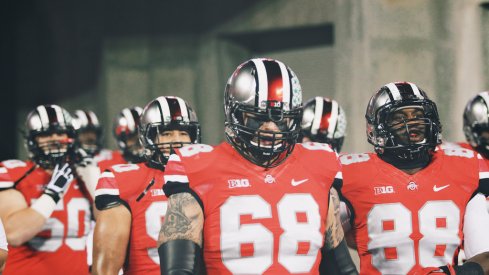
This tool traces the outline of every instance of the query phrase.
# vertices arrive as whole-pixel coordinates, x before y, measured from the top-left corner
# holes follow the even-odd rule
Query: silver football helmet
[[[229,79],[225,89],[224,101],[225,119],[225,131],[228,142],[245,158],[257,165],[264,167],[275,167],[285,160],[292,151],[296,143],[300,130],[300,123],[302,116],[302,90],[298,79],[293,71],[279,60],[259,58],[249,60],[239,65]],[[272,121],[278,129],[269,130],[262,125],[270,125]]]
[[[177,130],[186,131],[190,138],[190,143],[200,143],[200,126],[196,114],[188,103],[181,98],[173,96],[162,96],[153,100],[145,106],[141,115],[139,128],[141,144],[143,145],[146,159],[151,166],[156,168],[163,169],[169,157],[169,153],[164,153],[170,148],[179,148],[185,145],[185,142],[164,142],[159,140],[159,136],[166,131]]]
[[[40,105],[29,113],[26,120],[26,125],[25,140],[30,159],[40,166],[46,169],[53,169],[57,164],[74,161],[75,149],[75,131],[72,124],[72,119],[69,113],[64,109],[57,105]],[[66,135],[65,139],[53,139],[49,136],[56,135]],[[40,140],[46,140],[41,142]]]
[[[143,154],[143,149],[138,136],[138,130],[140,123],[140,116],[142,112],[142,108],[135,106],[137,107],[126,108],[122,109],[120,113],[115,117],[113,127],[113,134],[117,141],[117,144],[122,153],[125,160],[132,163],[136,163],[144,161]]]
[[[73,125],[76,131],[77,135],[77,141],[79,145],[88,155],[92,157],[99,153],[102,148],[102,128],[99,122],[98,118],[94,112],[90,110],[75,110],[73,117]]]
[[[486,158],[489,157],[489,135],[489,92],[485,91],[478,94],[468,102],[465,108],[463,116],[463,130],[467,141],[472,147]],[[487,134],[483,133],[487,131]]]
[[[404,161],[408,164],[416,164],[417,160],[429,161],[430,154],[441,141],[441,126],[436,106],[434,102],[429,99],[425,92],[412,83],[406,82],[388,83],[381,88],[371,98],[366,111],[367,131],[368,142],[375,146],[376,152],[380,155],[387,156],[400,162]],[[419,114],[417,117],[407,117],[402,115],[398,115],[398,112],[408,108],[412,109],[416,109]]]
[[[324,97],[317,96],[307,101],[304,106],[303,116],[301,126],[301,135],[300,140],[303,141],[304,137],[308,138],[310,141],[330,144],[333,149],[337,152],[340,152],[344,141],[347,123],[345,113],[337,101]]]

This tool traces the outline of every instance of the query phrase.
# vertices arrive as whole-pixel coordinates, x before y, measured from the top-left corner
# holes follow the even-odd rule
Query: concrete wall
[[[137,104],[142,106],[155,97],[163,95],[177,95],[187,100],[196,110],[203,128],[203,142],[214,144],[224,140],[223,129],[223,92],[226,81],[238,64],[254,56],[267,56],[280,59],[289,64],[299,75],[303,75],[303,85],[309,92],[304,96],[311,97],[318,93],[331,96],[334,89],[333,50],[328,46],[309,49],[296,49],[283,52],[273,52],[256,54],[245,46],[229,41],[222,36],[247,32],[257,32],[272,29],[314,25],[332,21],[332,1],[309,1],[305,8],[303,1],[264,1],[247,10],[235,18],[201,34],[195,35],[179,35],[168,37],[135,37],[108,39],[104,46],[103,69],[103,80],[100,86],[101,95],[99,99],[101,103],[100,115],[104,121],[109,121],[117,111],[126,106]],[[327,88],[322,84],[325,77],[327,81]],[[108,140],[111,148],[114,144],[112,140]],[[302,61],[300,56],[306,56]],[[311,66],[307,63],[316,63]]]
[[[438,104],[444,128],[444,138],[454,141],[463,140],[461,128],[463,107],[469,98],[478,92],[489,88],[489,16],[488,1],[474,0],[412,0],[408,1],[386,0],[271,0],[259,2],[244,10],[236,16],[201,32],[172,34],[106,37],[103,44],[101,67],[97,91],[86,98],[72,98],[64,100],[63,105],[72,108],[93,108],[105,124],[106,140],[109,147],[115,148],[111,133],[112,119],[121,108],[136,105],[143,106],[152,99],[161,95],[175,95],[183,97],[195,107],[203,127],[203,142],[214,144],[223,140],[223,110],[222,105],[223,89],[228,77],[239,63],[254,56],[267,56],[279,59],[292,67],[300,77],[304,90],[304,100],[316,95],[328,96],[337,99],[347,112],[348,122],[348,133],[344,151],[371,151],[371,146],[366,142],[364,112],[370,96],[385,83],[403,80],[415,82],[429,94]],[[320,26],[329,24],[333,26],[333,42],[311,47],[280,49],[257,52],[252,46],[227,38],[243,34],[252,35],[275,30],[286,30],[299,27]]]
[[[349,132],[350,137],[346,140],[346,150],[364,151],[371,148],[365,142],[364,113],[368,99],[377,89],[387,82],[404,80],[418,83],[438,105],[443,127],[444,139],[458,141],[463,139],[462,128],[462,112],[465,104],[471,96],[484,89],[486,81],[484,75],[487,66],[482,57],[483,47],[480,37],[487,37],[487,18],[484,24],[481,20],[482,9],[479,5],[479,1],[424,1],[420,0],[410,1],[338,1],[336,25],[337,42],[335,46],[338,53],[336,63],[337,74],[336,83],[337,98],[344,104],[350,119]]]

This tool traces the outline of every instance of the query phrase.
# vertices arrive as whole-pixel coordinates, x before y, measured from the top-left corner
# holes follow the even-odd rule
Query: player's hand
[[[93,165],[95,162],[93,158],[87,154],[85,150],[81,148],[77,148],[76,151],[76,166],[79,167],[83,167],[91,165]]]
[[[421,275],[434,274],[432,275],[439,274],[448,274],[455,275],[456,273],[452,265],[445,265],[447,266],[437,267],[428,267],[421,269],[423,270],[417,271],[413,274],[415,275]]]
[[[52,197],[55,202],[58,202],[68,188],[74,177],[71,169],[68,163],[66,163],[60,168],[61,165],[57,164],[54,170],[50,181],[47,185],[44,193]]]
[[[100,169],[96,163],[97,162],[94,162],[92,158],[88,159],[92,161],[86,161],[77,165],[76,166],[76,173],[78,177],[84,184],[92,199],[94,199],[94,195],[96,187],[100,174]]]
[[[413,275],[419,275],[436,274],[443,274],[444,272],[438,267],[427,267],[417,271],[415,271]]]

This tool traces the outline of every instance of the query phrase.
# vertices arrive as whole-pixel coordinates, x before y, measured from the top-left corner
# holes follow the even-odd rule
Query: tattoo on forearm
[[[329,210],[328,219],[328,224],[326,232],[325,245],[327,249],[333,249],[343,240],[344,236],[343,230],[341,225],[340,214],[340,203],[339,196],[336,190],[333,187],[330,192],[330,208],[333,208]]]
[[[333,233],[332,227],[331,226],[327,228],[325,242],[325,246],[328,250],[334,248],[334,244]]]
[[[186,193],[182,193],[171,196],[168,201],[169,202],[167,211],[164,222],[161,228],[159,236],[159,244],[170,240],[181,239],[185,239],[193,241],[200,245],[202,242],[202,235],[203,215],[200,206],[192,195]]]

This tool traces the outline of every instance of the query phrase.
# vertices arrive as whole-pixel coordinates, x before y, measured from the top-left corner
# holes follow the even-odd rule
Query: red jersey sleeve
[[[116,178],[112,169],[108,169],[100,175],[95,192],[95,204],[98,210],[103,210],[111,208],[121,204],[123,202],[120,197],[119,187],[117,183]]]
[[[165,170],[164,180],[164,184],[163,188],[164,192],[169,199],[173,194],[184,193],[189,193],[196,199],[200,206],[204,209],[202,200],[196,192],[190,188],[189,180],[183,163],[180,155],[176,154],[172,154],[169,158]]]
[[[21,160],[12,159],[10,160],[6,160],[0,163],[0,169],[0,185],[0,191],[5,190],[11,188],[16,188],[16,185],[32,172],[33,172],[36,167],[35,163],[29,162],[25,162]]]
[[[0,166],[0,191],[6,190],[14,187],[14,182],[11,178],[6,167]]]
[[[487,197],[489,197],[489,160],[485,159],[479,154],[477,154],[477,158],[479,163],[479,189],[478,191],[482,193]]]

